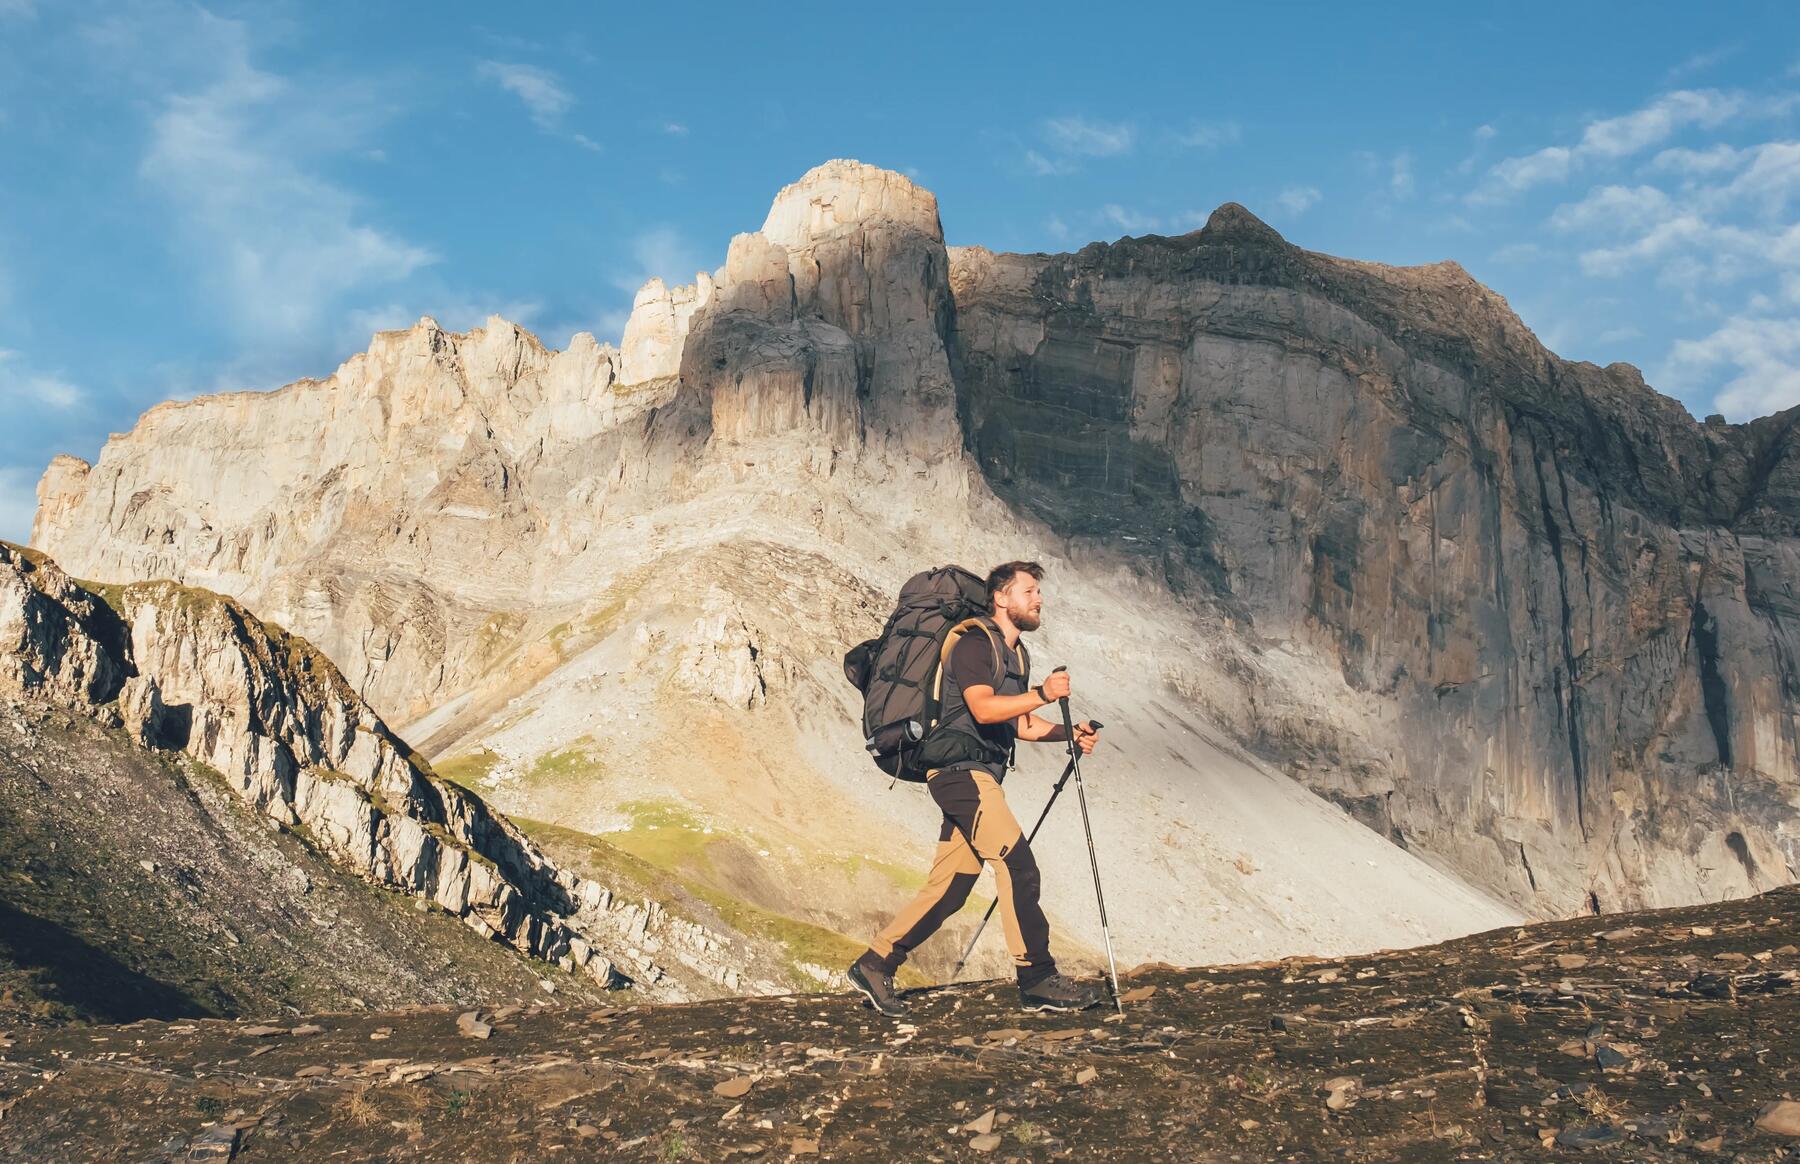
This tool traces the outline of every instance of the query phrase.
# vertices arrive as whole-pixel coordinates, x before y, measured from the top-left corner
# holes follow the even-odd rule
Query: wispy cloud
[[[689,126],[676,121],[665,121],[661,126],[662,132],[671,136],[686,137],[689,133]]]
[[[555,72],[541,67],[515,62],[483,60],[476,66],[476,75],[518,98],[525,107],[533,123],[544,133],[565,137],[576,145],[591,152],[603,152],[602,145],[584,133],[564,130],[564,117],[577,101]]]
[[[1135,138],[1135,130],[1128,123],[1110,123],[1078,117],[1052,118],[1044,122],[1044,135],[1052,145],[1067,154],[1092,157],[1107,157],[1131,152]]]
[[[1745,159],[1744,153],[1724,143],[1718,143],[1701,150],[1680,147],[1663,150],[1650,161],[1649,169],[1655,172],[1665,172],[1686,175],[1707,175],[1737,168]]]
[[[0,401],[13,408],[41,411],[65,412],[81,406],[87,397],[83,390],[60,376],[34,372],[17,351],[0,349]]]
[[[697,248],[674,226],[665,224],[650,228],[634,236],[628,245],[634,269],[615,275],[611,281],[620,290],[634,294],[652,278],[660,278],[668,285],[681,285],[692,281],[696,272],[704,268]]]
[[[1028,149],[1024,156],[1024,163],[1028,171],[1038,176],[1066,175],[1075,172],[1079,167],[1070,159],[1052,159],[1034,149]]]
[[[186,28],[143,29],[145,52],[156,34],[200,36],[210,41],[213,75],[196,89],[161,97],[138,172],[173,208],[182,252],[204,264],[201,273],[240,330],[251,338],[291,340],[316,333],[324,313],[349,293],[403,278],[435,258],[430,251],[370,222],[360,198],[304,167],[354,148],[366,127],[367,93],[344,88],[334,95],[255,67],[247,27],[199,10]]]
[[[484,60],[477,65],[477,77],[495,84],[520,99],[539,128],[552,131],[558,128],[562,115],[571,107],[574,99],[553,72],[521,63]]]
[[[1389,190],[1395,199],[1403,201],[1412,198],[1416,188],[1413,170],[1413,162],[1410,152],[1402,150],[1392,158],[1389,165]]]
[[[1739,419],[1762,415],[1800,404],[1800,318],[1734,317],[1702,339],[1675,342],[1663,371],[1664,380],[1678,387],[1695,385],[1721,372],[1728,376],[1717,396],[1716,407],[1730,418]]]
[[[1550,225],[1559,231],[1600,230],[1615,232],[1650,226],[1668,220],[1672,201],[1662,190],[1646,185],[1631,187],[1610,185],[1594,188],[1580,201],[1561,205],[1551,214]]]
[[[1761,106],[1740,93],[1711,90],[1678,90],[1664,94],[1642,108],[1619,116],[1588,121],[1578,142],[1571,146],[1551,145],[1528,154],[1508,158],[1491,167],[1485,181],[1467,196],[1471,202],[1497,202],[1539,185],[1565,181],[1581,167],[1595,161],[1622,158],[1662,142],[1680,130],[1691,127],[1714,128],[1752,108]]]
[[[1213,149],[1238,142],[1241,137],[1241,127],[1235,122],[1230,121],[1213,123],[1195,121],[1189,124],[1188,128],[1171,133],[1170,138],[1179,147],[1191,149]]]
[[[1742,44],[1730,44],[1693,54],[1666,71],[1664,75],[1664,84],[1671,84],[1691,76],[1709,71],[1738,53],[1742,49]]]
[[[1322,199],[1322,194],[1316,187],[1296,185],[1284,189],[1276,196],[1276,202],[1288,215],[1296,217],[1303,214]]]
[[[1022,160],[1027,171],[1038,176],[1064,175],[1076,172],[1084,160],[1118,156],[1130,153],[1136,143],[1136,129],[1126,122],[1112,123],[1075,116],[1045,119],[1038,126],[1036,135],[1043,148],[1026,148]]]
[[[1132,209],[1116,204],[1106,204],[1100,211],[1103,220],[1130,233],[1143,233],[1153,231],[1159,228],[1160,220],[1157,216]]]

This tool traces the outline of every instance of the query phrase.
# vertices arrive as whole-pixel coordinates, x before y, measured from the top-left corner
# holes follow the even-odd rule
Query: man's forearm
[[[1039,698],[1035,690],[1016,695],[992,695],[968,703],[970,714],[979,724],[993,724],[1018,719],[1054,702]]]

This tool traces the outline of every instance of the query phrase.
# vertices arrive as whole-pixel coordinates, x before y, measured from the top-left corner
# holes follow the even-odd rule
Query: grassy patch
[[[631,828],[606,833],[606,840],[612,845],[656,867],[673,872],[685,871],[704,875],[712,870],[706,856],[707,849],[722,837],[706,832],[707,826],[691,813],[675,803],[666,801],[632,801],[619,806],[632,820]]]
[[[500,760],[499,755],[483,747],[475,752],[447,759],[430,766],[431,770],[449,782],[469,790],[475,790],[478,783],[488,775]]]
[[[534,783],[560,782],[575,777],[593,779],[601,774],[602,767],[597,760],[581,748],[571,748],[544,754],[536,759],[526,776],[527,781]]]
[[[791,985],[799,989],[819,989],[819,983],[797,967],[802,962],[831,967],[848,963],[864,950],[864,943],[832,930],[747,903],[696,875],[690,857],[721,837],[704,835],[702,824],[679,806],[665,802],[634,802],[625,806],[637,827],[601,837],[531,819],[515,817],[515,822],[543,846],[575,857],[573,863],[559,856],[559,863],[578,865],[584,873],[612,886],[616,893],[637,893],[660,900],[667,909],[677,895],[710,908],[720,921],[781,961]],[[924,983],[903,966],[901,984],[911,986]]]

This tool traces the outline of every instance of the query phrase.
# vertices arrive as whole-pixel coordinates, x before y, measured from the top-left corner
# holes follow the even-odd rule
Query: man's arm
[[[1015,731],[1018,739],[1033,742],[1063,742],[1068,738],[1062,724],[1052,722],[1034,714],[1028,714],[1019,716],[1015,724]]]

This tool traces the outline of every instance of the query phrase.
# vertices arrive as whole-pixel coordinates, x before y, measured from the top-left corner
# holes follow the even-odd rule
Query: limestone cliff
[[[1501,300],[1452,263],[1402,270],[1298,250],[1240,208],[1227,205],[1190,236],[1125,240],[1058,257],[956,252],[959,376],[971,447],[1002,494],[1076,537],[1130,540],[1177,589],[1206,595],[1244,629],[1259,698],[1233,717],[1242,736],[1400,841],[1443,856],[1482,883],[1538,896],[1558,912],[1677,900],[1790,879],[1800,864],[1800,594],[1800,409],[1745,425],[1699,424],[1625,365],[1568,364],[1546,351]],[[1328,660],[1343,687],[1317,704],[1288,697],[1279,669],[1297,647]]]
[[[430,323],[382,336],[327,380],[158,406],[89,465],[59,457],[44,478],[34,539],[88,576],[213,586],[320,644],[358,691],[433,756],[460,763],[503,809],[619,838],[714,891],[854,934],[896,903],[863,859],[909,866],[934,822],[923,799],[873,794],[836,656],[875,628],[900,580],[924,562],[1038,557],[1055,580],[1036,657],[1072,665],[1087,713],[1113,722],[1101,840],[1116,861],[1183,886],[1182,901],[1124,900],[1115,920],[1134,955],[1191,960],[1353,948],[1443,937],[1514,916],[1443,870],[1533,913],[1735,896],[1793,879],[1796,856],[1794,527],[1800,472],[1793,417],[1700,427],[1625,370],[1566,364],[1543,350],[1500,300],[1452,265],[1399,270],[1304,253],[1234,206],[1185,239],[1096,244],[1067,257],[946,249],[933,196],[895,173],[833,161],[779,193],[761,229],[732,239],[724,266],[683,288],[646,287],[617,351],[583,336],[558,353],[501,319],[459,336]],[[1046,868],[1048,892],[1086,943],[1084,865]],[[1273,764],[1351,808],[1379,837],[1275,776]],[[1079,835],[1053,817],[1044,844],[1079,852]]]

